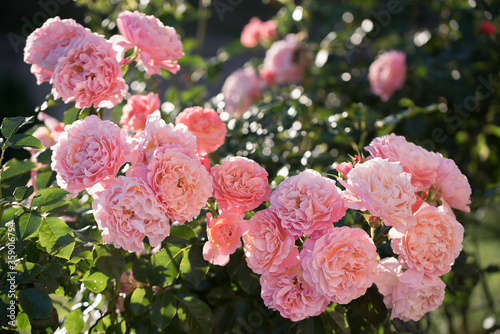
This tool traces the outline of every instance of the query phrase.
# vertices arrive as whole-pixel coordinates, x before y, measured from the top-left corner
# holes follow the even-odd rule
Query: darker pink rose
[[[151,92],[146,95],[141,95],[137,94],[132,96],[127,100],[127,104],[123,107],[122,111],[123,113],[120,119],[119,123],[124,129],[129,130],[134,132],[138,132],[142,131],[145,127],[147,116],[151,114],[160,108],[160,100],[157,94]]]
[[[377,57],[377,59],[370,65],[368,78],[370,82],[371,89],[374,94],[381,97],[381,100],[385,102],[388,101],[395,91],[403,87],[406,76],[407,67],[406,66],[406,56],[404,52],[392,50]]]
[[[240,40],[242,45],[249,48],[255,47],[259,42],[265,42],[270,39],[277,38],[277,25],[276,21],[270,20],[263,23],[258,17],[253,17],[247,25],[243,29]]]

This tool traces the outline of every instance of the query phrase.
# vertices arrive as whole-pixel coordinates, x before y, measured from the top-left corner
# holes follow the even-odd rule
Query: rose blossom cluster
[[[123,36],[117,35],[108,40],[103,36],[97,34],[82,26],[72,19],[61,19],[57,17],[47,20],[43,25],[28,36],[24,52],[24,60],[27,64],[31,64],[31,71],[36,77],[38,85],[48,81],[52,86],[52,93],[55,99],[61,98],[64,103],[74,102],[76,108],[112,108],[121,102],[127,92],[127,88],[121,67],[129,61],[123,59],[125,49],[135,48],[136,51],[132,57],[144,65],[148,74],[160,74],[160,66],[174,73],[180,70],[176,60],[183,56],[182,44],[174,28],[165,26],[157,18],[136,12],[132,13],[126,11],[119,14],[117,22],[119,29]]]
[[[365,148],[371,155],[365,160],[357,159],[354,164],[342,164],[337,167],[344,177],[340,181],[346,189],[343,194],[347,207],[362,211],[368,218],[374,228],[381,223],[390,228],[389,233],[392,250],[399,258],[386,258],[379,261],[375,283],[384,297],[384,302],[388,308],[392,309],[391,318],[399,318],[404,321],[412,320],[417,321],[426,313],[438,307],[443,302],[445,285],[439,277],[449,272],[455,260],[461,252],[464,228],[455,218],[452,208],[469,212],[471,189],[466,177],[462,174],[454,162],[438,153],[430,152],[421,147],[409,142],[403,137],[392,134],[376,138]]]

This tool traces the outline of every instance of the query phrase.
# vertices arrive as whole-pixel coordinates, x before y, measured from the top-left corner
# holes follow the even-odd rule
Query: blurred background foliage
[[[117,33],[116,18],[121,10],[137,10],[157,17],[166,25],[175,27],[183,42],[185,55],[179,62],[182,68],[176,76],[164,71],[161,76],[149,76],[136,68],[130,67],[125,78],[132,94],[153,91],[161,95],[163,117],[171,123],[184,108],[196,105],[210,106],[221,112],[229,127],[226,143],[210,156],[214,164],[229,155],[241,155],[255,160],[267,170],[274,186],[284,178],[311,167],[327,175],[335,173],[335,165],[363,152],[363,148],[375,137],[393,132],[455,161],[472,185],[471,214],[457,212],[457,218],[465,227],[464,249],[450,273],[444,276],[448,291],[443,305],[418,323],[390,322],[376,290],[368,293],[363,300],[345,307],[333,305],[330,313],[294,324],[265,307],[260,296],[258,277],[247,268],[241,250],[235,253],[226,267],[211,267],[197,263],[206,276],[178,276],[173,286],[179,311],[165,331],[169,333],[218,333],[339,332],[498,333],[500,329],[500,221],[500,36],[482,34],[480,22],[487,19],[500,28],[500,0],[389,1],[359,0],[252,1],[234,0],[167,1],[159,0],[77,0],[60,8],[61,18],[72,17],[91,29],[108,37]],[[265,52],[265,47],[245,48],[239,42],[240,31],[252,16],[279,21],[280,39],[291,33],[299,33],[311,56],[311,62],[302,84],[267,87],[260,101],[238,120],[225,113],[220,89],[225,78],[234,70],[245,64],[260,68]],[[107,278],[118,280],[123,271],[132,269],[136,280],[148,287],[136,290],[143,294],[144,303],[133,302],[128,294],[121,315],[109,309],[91,329],[96,332],[125,332],[130,329],[120,319],[128,317],[137,333],[155,332],[159,316],[145,306],[155,304],[162,295],[151,290],[152,286],[165,284],[165,278],[154,274],[156,262],[162,264],[162,256],[127,254],[106,245],[89,250],[81,246],[78,264],[95,273],[105,272]],[[90,290],[80,291],[71,271],[55,277],[53,272],[45,267],[27,270],[26,287],[45,285],[46,291],[72,297],[68,305],[63,297],[52,296],[60,319],[79,324],[65,329],[70,333],[89,328],[98,319],[81,316],[91,307],[96,310],[114,307],[115,290],[110,282],[100,298]],[[367,75],[369,66],[379,53],[392,49],[406,52],[408,70],[405,85],[387,102],[383,102],[370,91]],[[1,75],[2,117],[35,114],[25,93],[33,90],[34,76],[27,83]],[[200,250],[204,227],[202,218],[190,224],[196,235],[180,229],[167,241],[172,244],[164,252],[184,249],[185,257]],[[69,224],[74,231],[96,223],[90,213],[89,197],[72,199],[64,215],[77,218]],[[34,268],[47,256],[33,245],[23,245]],[[42,110],[61,119],[64,106],[56,105]],[[8,150],[6,157],[28,158],[27,152]],[[118,121],[121,111],[118,107],[105,115]],[[21,36],[22,24],[13,21],[11,29]],[[59,258],[51,258],[53,267],[67,265]],[[2,224],[12,219],[13,212],[5,211]],[[93,305],[75,304],[85,298],[96,301]],[[90,235],[79,238],[98,241],[100,236]],[[44,97],[33,102],[41,106]],[[327,314],[341,315],[340,320]],[[190,247],[184,248],[192,236]]]

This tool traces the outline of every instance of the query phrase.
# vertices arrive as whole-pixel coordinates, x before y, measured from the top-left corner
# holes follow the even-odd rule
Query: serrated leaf
[[[82,282],[85,286],[86,287],[93,292],[98,293],[102,291],[106,288],[108,283],[109,277],[104,274],[100,272],[96,272],[86,277],[82,278]]]
[[[32,186],[20,186],[22,187],[17,187],[14,191],[14,198],[19,201],[21,201],[29,197],[34,191],[34,187]]]
[[[81,310],[79,309],[75,309],[68,314],[64,322],[64,327],[66,330],[68,334],[77,334],[82,333],[83,327],[84,327],[83,314]]]
[[[64,221],[56,217],[43,217],[42,225],[39,231],[39,235],[40,245],[56,256],[69,260],[72,252],[75,246],[74,234],[73,232]]]
[[[50,317],[52,313],[52,303],[49,295],[45,292],[38,289],[33,288],[29,288],[19,292],[18,297],[23,310],[30,318],[37,319]]]
[[[34,117],[32,116],[30,117],[19,117],[5,118],[2,123],[1,128],[1,132],[4,137],[8,139],[9,138],[13,135],[14,135],[18,128],[25,124],[27,124],[33,122]]]
[[[5,143],[6,146],[16,149],[23,148],[46,149],[45,148],[38,138],[35,137],[30,135],[24,134],[13,134]]]
[[[178,278],[179,274],[179,269],[180,263],[182,259],[183,254],[183,250],[178,247],[173,245],[169,245],[168,247],[154,254],[151,258],[151,263],[153,267],[151,274],[150,272],[151,280],[155,280],[155,284],[159,285],[163,287],[171,285]]]
[[[175,298],[170,292],[164,291],[160,291],[154,295],[153,300],[151,304],[151,313],[150,315],[152,323],[162,330],[168,326],[176,313],[176,303]]]
[[[45,188],[37,192],[33,198],[32,203],[31,202],[32,207],[37,207],[37,211],[38,210],[42,212],[46,212],[69,203],[65,199],[68,192],[60,188]]]
[[[15,188],[19,186],[25,186],[31,175],[30,174],[31,170],[36,167],[33,161],[27,160],[21,161],[15,158],[8,161],[4,166],[4,170],[1,174],[1,185],[3,194],[8,195],[12,194]]]
[[[197,242],[191,246],[189,250],[184,250],[184,252],[180,267],[182,273],[184,277],[187,281],[192,283],[196,288],[205,276],[209,269],[209,264],[203,257],[202,251],[202,247]]]
[[[137,287],[134,291],[131,296],[130,301],[130,306],[132,311],[136,316],[141,314],[146,311],[146,309],[150,307],[151,301],[151,297],[149,291],[142,287]]]
[[[212,333],[214,323],[212,314],[210,310],[209,306],[200,300],[193,296],[185,296],[179,300],[178,310],[179,318],[183,324],[187,327],[187,332],[191,334],[207,334]]]
[[[23,208],[18,211],[15,216],[16,226],[16,232],[19,240],[21,241],[35,234],[39,229],[42,222],[42,217],[39,213],[35,211],[27,210]]]

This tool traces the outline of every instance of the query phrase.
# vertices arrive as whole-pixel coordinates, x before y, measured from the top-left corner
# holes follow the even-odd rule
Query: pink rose
[[[58,16],[47,20],[42,26],[29,35],[26,41],[26,45],[24,51],[24,61],[29,64],[32,64],[31,68],[31,72],[36,76],[38,85],[49,81],[56,66],[59,58],[64,57],[70,48],[68,46],[72,40],[83,38],[91,34],[90,30],[85,28],[72,19],[67,19],[61,20]]]
[[[341,304],[346,304],[363,295],[372,284],[377,271],[377,254],[375,245],[366,232],[358,228],[345,227],[335,228],[317,240],[307,239],[304,244],[304,248],[300,254],[302,265],[304,269],[303,277],[316,291],[324,295],[331,301]]]
[[[210,175],[211,172],[211,165],[210,158],[206,155],[197,155],[200,162],[205,168]]]
[[[413,216],[412,207],[416,201],[415,194],[416,190],[411,183],[411,175],[405,172],[398,162],[392,162],[378,157],[357,165],[348,173],[347,180],[343,180],[339,179],[339,182],[347,188],[343,193],[348,208],[364,211],[368,210],[373,216],[382,218],[387,226],[393,226],[401,231],[405,231],[416,224],[416,220]]]
[[[463,175],[453,160],[444,157],[438,153],[439,161],[439,166],[437,172],[437,176],[435,184],[436,188],[440,190],[441,197],[440,198],[444,204],[448,205],[453,208],[461,210],[465,212],[470,212],[470,208],[468,206],[471,202],[470,198],[471,194],[471,188],[466,176]]]
[[[404,171],[412,175],[411,182],[419,191],[424,191],[430,188],[431,184],[435,182],[437,175],[437,171],[439,163],[439,157],[434,153],[430,152],[423,148],[407,141],[403,136],[397,136],[393,134],[388,135],[376,138],[365,148],[373,157],[379,157],[383,159],[387,159],[392,162],[399,162]]]
[[[254,102],[262,97],[262,89],[260,80],[255,71],[252,67],[247,67],[244,69],[238,69],[229,76],[224,83],[222,89],[222,93],[224,96],[225,106],[225,110],[229,113],[233,115],[233,117],[239,117],[246,111],[247,111]]]
[[[321,174],[313,170],[306,170],[281,182],[273,192],[270,199],[271,206],[277,209],[277,213],[280,218],[283,228],[296,237],[302,236],[304,234],[308,236],[315,232],[327,228],[345,215],[347,209],[344,203],[341,190],[336,185],[336,181],[321,176]]]
[[[235,250],[241,246],[241,235],[247,230],[248,224],[243,218],[243,215],[239,213],[227,212],[223,212],[217,218],[212,218],[211,214],[207,212],[207,233],[208,239],[203,248],[203,258],[210,263],[222,266],[226,265],[229,261],[230,255],[235,252]]]
[[[170,227],[169,222],[166,216],[164,207],[156,199],[153,192],[145,182],[139,178],[119,176],[118,179],[110,179],[101,183],[102,191],[98,190],[93,193],[95,199],[92,205],[97,224],[102,233],[103,240],[107,243],[113,243],[116,248],[122,248],[131,252],[135,252],[144,250],[143,243],[144,236],[148,236],[151,246],[155,246],[161,243],[170,233]]]
[[[374,280],[379,292],[384,296],[384,303],[388,308],[392,308],[392,294],[395,286],[398,282],[399,278],[403,273],[402,267],[398,260],[392,257],[388,257],[383,259],[378,262],[377,269],[377,273]]]
[[[497,27],[491,22],[487,20],[482,20],[480,24],[480,28],[483,35],[487,35],[487,36],[491,35],[495,35],[497,31]]]
[[[271,189],[268,184],[268,175],[267,171],[254,161],[243,157],[230,157],[220,165],[213,166],[211,170],[214,191],[213,196],[217,201],[221,210],[228,210],[236,212],[243,212],[254,209],[262,203],[268,200],[271,193]]]
[[[124,11],[118,15],[117,24],[119,30],[123,37],[124,41],[118,37],[113,37],[113,41],[128,49],[133,47],[137,47],[137,53],[139,61],[143,63],[147,74],[161,74],[161,67],[174,74],[181,68],[176,61],[183,56],[183,47],[174,27],[164,26],[160,20],[153,16],[144,14],[137,12]]]
[[[295,238],[281,227],[281,223],[274,209],[269,208],[257,212],[249,221],[249,229],[243,236],[245,254],[248,267],[258,274],[266,272],[281,272],[288,265],[289,259],[297,258],[299,254],[298,250],[295,246]]]
[[[182,224],[187,221],[191,221],[194,217],[198,215],[212,193],[212,182],[209,174],[196,156],[189,150],[181,146],[173,145],[169,147],[161,147],[156,149],[150,162],[147,168],[147,178],[159,202],[165,204],[167,215],[171,220],[176,221]]]
[[[247,25],[243,29],[240,40],[242,45],[249,48],[255,47],[259,42],[264,42],[270,39],[277,37],[277,22],[270,20],[263,23],[258,17],[253,17]]]
[[[293,262],[296,262],[284,271],[273,273],[266,272],[260,277],[261,291],[261,296],[266,306],[280,312],[281,316],[296,322],[312,316],[316,316],[325,311],[329,304],[329,300],[324,296],[314,290],[302,277],[302,270],[299,259],[295,257]]]
[[[272,78],[269,80],[265,80],[269,83],[275,82],[279,84],[292,83],[297,83],[301,81],[304,75],[305,70],[309,62],[309,57],[305,50],[305,49],[295,34],[288,34],[284,40],[274,42],[271,47],[267,50],[261,71],[265,77]]]
[[[208,108],[197,107],[187,108],[176,116],[176,124],[185,124],[189,130],[197,137],[197,153],[202,154],[207,154],[216,151],[224,143],[226,134],[227,132],[225,123],[222,120],[219,115],[215,110]]]
[[[415,269],[419,271],[423,271],[428,274],[440,276],[445,274],[451,270],[451,267],[461,251],[464,231],[463,226],[452,216],[446,213],[447,209],[441,206],[437,208],[424,203],[415,214],[418,223],[403,234],[393,229],[388,233],[392,239],[391,243],[394,253],[399,254],[399,261],[406,269]]]
[[[96,107],[112,108],[117,104],[121,102],[127,91],[126,85],[122,75],[122,71],[117,60],[120,56],[114,48],[112,44],[103,37],[96,34],[92,34],[76,40],[66,55],[60,58],[56,66],[50,82],[53,84],[52,92],[55,99],[62,98],[65,103],[74,101],[77,108]]]
[[[135,149],[131,150],[127,155],[127,159],[131,162],[133,166],[147,166],[151,159],[155,150],[160,147],[168,147],[172,145],[177,145],[185,147],[194,154],[196,151],[196,138],[188,129],[184,124],[179,124],[175,126],[171,124],[167,124],[161,117],[160,112],[157,111],[148,116],[145,127],[134,140]]]
[[[126,133],[113,123],[109,121],[103,121],[94,115],[86,117],[84,120],[79,120],[70,125],[66,126],[58,141],[53,147],[51,168],[57,173],[57,182],[60,187],[76,195],[81,191],[91,187],[97,183],[109,177],[114,177],[125,160],[122,153],[125,149],[126,143]]]
[[[159,109],[160,105],[160,100],[157,94],[151,92],[146,95],[134,95],[129,98],[126,105],[122,109],[123,113],[120,119],[119,123],[124,129],[133,131],[134,132],[139,132],[144,130],[146,122],[147,116],[151,114],[155,111]]]
[[[403,87],[406,76],[407,67],[406,66],[406,56],[404,52],[392,50],[377,57],[377,59],[370,65],[368,77],[371,87],[372,92],[376,95],[381,97],[381,100],[385,102],[388,101],[395,91]]]
[[[392,308],[391,319],[398,318],[406,322],[410,320],[418,321],[427,313],[434,310],[440,306],[444,299],[446,284],[437,276],[430,276],[415,270],[408,270],[399,276],[398,283],[394,286],[391,297],[391,303],[386,305],[388,308]],[[386,300],[384,297],[384,304]]]

